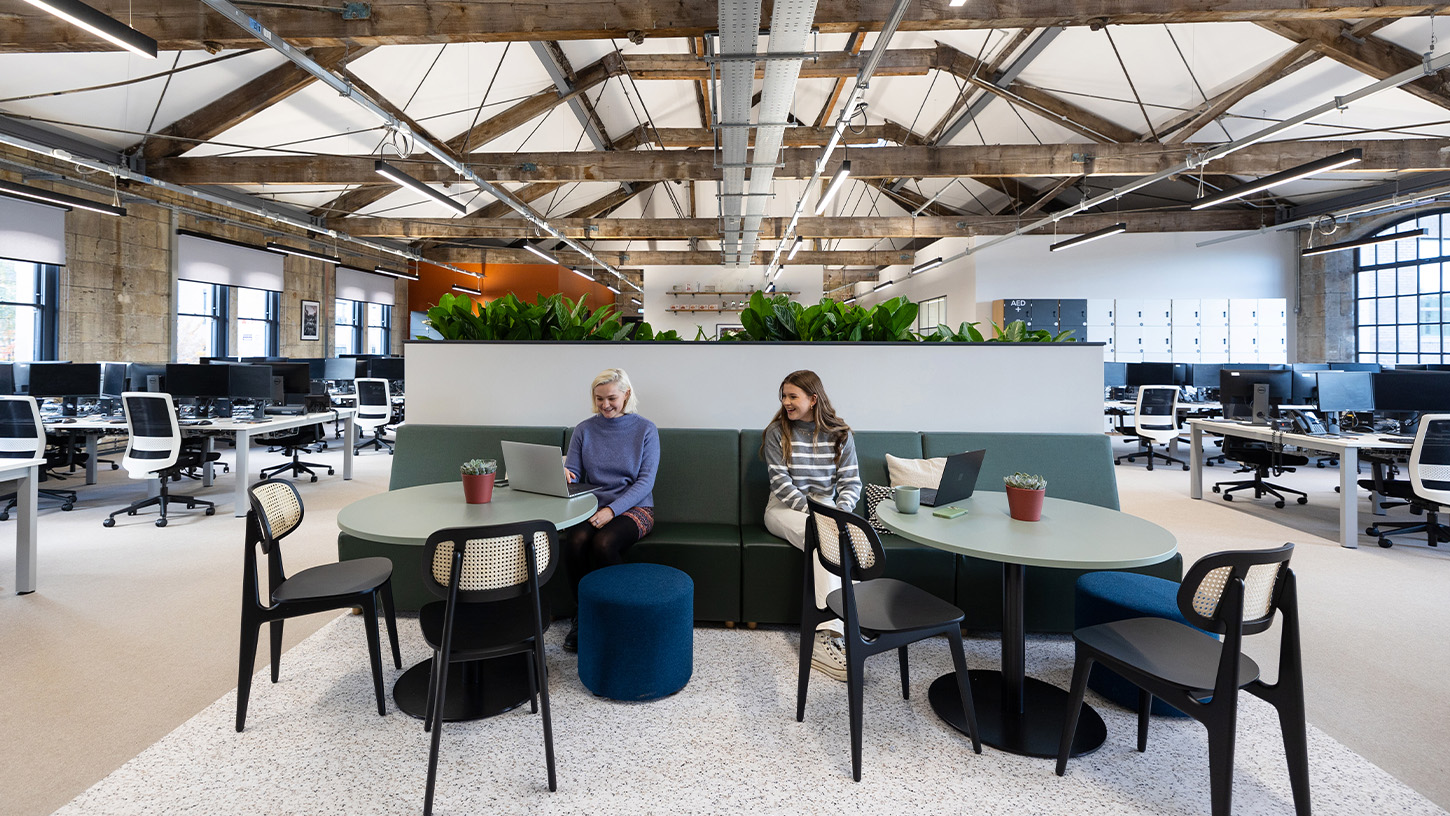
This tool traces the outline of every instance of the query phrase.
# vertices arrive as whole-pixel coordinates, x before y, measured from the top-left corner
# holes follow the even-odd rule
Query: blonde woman
[[[582,481],[602,487],[594,493],[600,508],[585,522],[562,531],[561,553],[576,601],[579,579],[595,569],[622,563],[625,551],[652,530],[654,523],[652,490],[659,464],[659,442],[656,424],[637,414],[637,400],[626,371],[612,368],[604,370],[592,380],[590,391],[594,415],[575,426],[564,464],[570,482]],[[570,652],[577,648],[578,620],[575,616],[563,646]]]
[[[853,512],[862,489],[853,437],[849,426],[837,416],[818,376],[808,369],[789,373],[779,387],[780,408],[763,434],[762,456],[767,464],[770,492],[763,522],[769,531],[803,550],[808,517],[807,498]],[[847,679],[841,620],[833,619],[818,625],[812,663],[813,668],[841,682]],[[816,607],[825,610],[827,594],[840,587],[840,578],[826,570],[817,556],[812,564]]]

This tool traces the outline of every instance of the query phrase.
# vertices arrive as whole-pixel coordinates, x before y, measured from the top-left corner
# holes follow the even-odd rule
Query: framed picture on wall
[[[727,335],[733,335],[744,331],[743,325],[737,324],[717,324],[715,339],[721,339]]]
[[[301,300],[301,341],[315,341],[320,339],[320,301]]]

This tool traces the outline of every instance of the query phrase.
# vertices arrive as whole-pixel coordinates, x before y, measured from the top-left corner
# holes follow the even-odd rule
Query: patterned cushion
[[[892,499],[893,491],[891,487],[869,484],[864,486],[864,495],[867,512],[867,519],[875,531],[880,535],[888,535],[891,531],[882,525],[877,514],[877,505],[883,501]]]

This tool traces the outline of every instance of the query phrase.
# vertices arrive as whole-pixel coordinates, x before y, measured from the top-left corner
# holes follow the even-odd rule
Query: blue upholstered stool
[[[684,687],[693,673],[693,581],[683,572],[667,566],[643,563],[611,566],[588,574],[579,583],[578,612],[579,619],[578,672],[583,685],[596,695],[624,701],[646,701],[668,696]]]
[[[1158,617],[1188,623],[1177,607],[1178,583],[1161,578],[1129,572],[1102,571],[1085,574],[1077,579],[1075,595],[1075,626],[1079,628],[1139,617]],[[1133,711],[1137,710],[1139,688],[1102,665],[1094,664],[1088,686],[1109,700]],[[1167,716],[1186,716],[1162,700],[1155,698],[1151,708],[1151,714]]]

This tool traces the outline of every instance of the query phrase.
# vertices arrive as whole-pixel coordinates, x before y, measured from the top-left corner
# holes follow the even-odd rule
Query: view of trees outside
[[[4,260],[0,260],[0,359],[23,362],[36,360],[40,317],[37,280],[41,270],[37,264]]]

